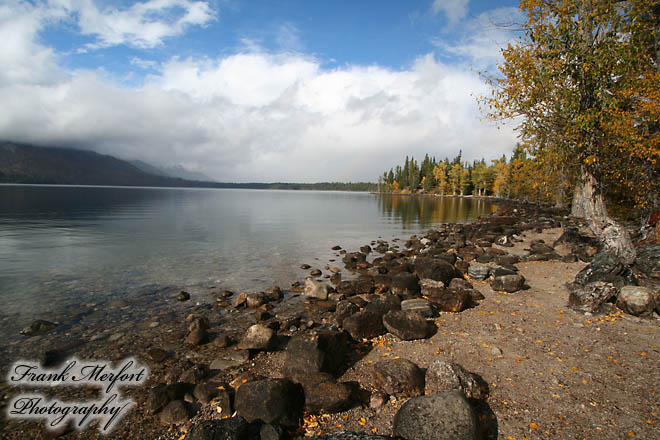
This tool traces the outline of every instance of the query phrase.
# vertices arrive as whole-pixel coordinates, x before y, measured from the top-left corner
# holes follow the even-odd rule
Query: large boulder
[[[207,420],[193,425],[185,440],[248,440],[249,436],[248,430],[249,424],[242,417],[238,416],[217,420]]]
[[[364,310],[350,316],[343,321],[343,328],[350,334],[352,338],[359,341],[363,339],[370,339],[383,334],[387,331],[386,330],[383,324],[381,315],[370,310]]]
[[[324,373],[311,373],[303,385],[305,400],[305,411],[312,414],[325,413],[333,413],[342,411],[348,408],[352,402],[352,389],[347,383],[338,383],[331,375]]]
[[[429,258],[417,258],[414,265],[415,272],[420,279],[431,279],[437,281],[441,281],[447,286],[452,279],[461,277],[461,274],[457,271],[453,265],[445,261],[440,261]]]
[[[411,296],[419,294],[420,290],[419,281],[417,276],[408,272],[402,272],[398,273],[392,277],[390,286],[392,293],[407,296]]]
[[[618,308],[629,314],[637,316],[647,316],[651,314],[656,307],[656,303],[654,293],[651,289],[645,287],[635,286],[625,286],[620,289],[616,304]]]
[[[487,393],[487,384],[478,376],[465,370],[461,365],[440,360],[434,360],[426,371],[425,380],[425,394],[430,395],[444,392],[455,391],[460,391],[468,398],[481,399],[486,397]]]
[[[432,304],[439,310],[447,312],[459,312],[469,307],[472,303],[471,295],[466,290],[460,289],[456,290],[452,289],[438,289],[427,296],[428,301]]]
[[[524,285],[525,281],[524,276],[517,274],[508,274],[494,277],[491,283],[491,288],[496,291],[503,291],[511,293],[522,289]]]
[[[391,395],[399,395],[411,397],[420,395],[424,393],[424,373],[416,364],[406,359],[400,358],[381,361],[373,364],[373,378],[375,388]]]
[[[284,426],[298,426],[302,415],[304,396],[301,386],[286,379],[263,379],[245,383],[238,387],[235,398],[235,408],[239,416],[243,417],[250,423],[258,420],[267,423],[278,423]]]
[[[596,313],[600,312],[602,304],[608,302],[617,295],[618,290],[613,284],[599,281],[582,286],[575,284],[570,285],[570,292],[568,304],[571,309],[583,312]]]
[[[407,440],[477,440],[478,436],[477,416],[464,395],[458,391],[416,397],[406,402],[400,409],[394,419],[393,433],[397,437]]]
[[[474,262],[471,262],[467,272],[470,278],[478,281],[482,281],[488,278],[490,274],[491,268],[486,265]]]
[[[424,339],[427,335],[427,322],[419,313],[400,310],[392,310],[383,316],[383,324],[388,331],[400,339],[406,340]]]
[[[598,281],[610,282],[619,288],[625,285],[637,285],[636,280],[630,268],[622,263],[616,256],[605,251],[600,251],[593,259],[592,263],[587,266],[578,273],[575,278],[575,283],[583,286],[591,282]]]
[[[298,334],[292,337],[287,345],[282,372],[284,376],[300,383],[304,382],[305,377],[316,372],[337,373],[344,361],[348,348],[348,335],[343,332],[328,330],[317,330],[312,332]]]
[[[160,422],[165,425],[179,425],[183,424],[189,420],[191,416],[191,411],[187,404],[181,400],[173,400],[167,404],[160,414]]]
[[[413,299],[403,300],[400,305],[402,311],[411,312],[416,312],[425,317],[431,317],[433,314],[433,310],[430,304],[426,299],[420,298],[415,298]]]

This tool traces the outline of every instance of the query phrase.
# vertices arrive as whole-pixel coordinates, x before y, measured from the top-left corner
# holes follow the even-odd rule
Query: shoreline
[[[205,373],[191,381],[233,384],[251,381],[261,376],[282,377],[282,369],[286,362],[286,343],[296,336],[336,326],[337,305],[349,301],[367,304],[387,294],[374,280],[384,281],[376,269],[383,264],[374,264],[373,259],[388,255],[374,250],[363,264],[347,259],[356,270],[357,280],[372,279],[372,292],[332,293],[328,301],[311,299],[301,294],[303,285],[283,293],[268,288],[265,297],[253,292],[243,298],[246,308],[241,304],[238,292],[231,296],[219,291],[214,292],[218,300],[215,305],[195,304],[195,297],[188,301],[177,302],[178,290],[155,292],[162,304],[155,306],[145,298],[118,306],[127,312],[136,307],[153,307],[151,317],[139,323],[114,329],[115,333],[102,340],[72,341],[69,337],[46,345],[51,349],[59,344],[59,357],[71,355],[117,360],[132,354],[149,366],[152,372],[146,387],[128,390],[127,395],[137,401],[137,408],[130,413],[107,438],[177,438],[203,420],[219,418],[212,403],[201,404],[193,397],[186,405],[197,410],[194,417],[178,426],[161,424],[162,412],[148,411],[150,388],[157,383],[177,382],[197,365],[206,367]],[[523,438],[555,438],[571,431],[526,416],[526,425],[519,415],[530,408],[499,394],[510,384],[499,364],[510,361],[516,366],[527,363],[540,367],[539,361],[559,352],[546,337],[536,339],[544,342],[525,341],[532,344],[528,353],[516,353],[516,344],[496,337],[507,333],[512,321],[519,321],[520,326],[509,335],[521,338],[533,330],[531,310],[535,311],[548,295],[547,289],[560,289],[587,263],[552,261],[528,261],[515,263],[529,284],[529,289],[505,294],[493,291],[489,284],[471,280],[473,289],[485,298],[459,313],[437,311],[429,320],[437,329],[433,336],[408,342],[400,340],[388,333],[363,340],[353,338],[343,373],[334,379],[339,383],[349,382],[358,384],[349,408],[325,417],[305,416],[300,434],[325,434],[345,429],[390,435],[393,416],[407,397],[391,397],[379,407],[372,407],[372,397],[379,392],[374,386],[371,369],[374,362],[398,356],[409,358],[423,368],[442,353],[444,358],[460,363],[468,370],[481,376],[490,385],[489,397],[483,401],[494,417],[496,432],[488,431],[485,438]],[[490,216],[490,220],[501,218],[510,225],[492,225],[500,229],[514,227],[533,218],[537,220],[523,233],[529,236],[512,248],[494,245],[486,246],[486,238],[481,237],[481,249],[499,249],[506,255],[513,254],[514,249],[523,257],[532,237],[557,238],[560,219],[526,213],[515,219],[502,215]],[[257,322],[279,328],[274,346],[265,350],[235,349],[246,328]],[[619,315],[610,310],[611,324],[620,323],[628,328],[646,330],[649,344],[641,360],[649,362],[659,352],[651,346],[660,344],[657,320],[647,320]],[[36,438],[43,429],[39,423],[5,419],[3,410],[2,427],[10,438]],[[183,342],[191,335],[186,328],[199,318],[208,319],[207,342],[196,346]],[[389,242],[386,249],[394,251],[401,264],[413,256],[422,257],[420,245],[422,239],[418,237],[409,248]],[[584,316],[565,307],[563,300],[546,305],[573,325],[585,321]],[[633,422],[637,435],[658,433],[656,426],[660,421],[647,414],[639,426]],[[489,216],[458,225],[444,225],[448,231],[466,228],[477,230],[488,223]],[[77,436],[75,432],[64,434],[60,438],[102,438],[95,429],[88,429]],[[42,350],[39,357],[45,356],[44,347],[36,348],[38,339],[50,339],[47,334],[30,338],[35,344],[18,351]],[[3,380],[3,405],[18,389],[8,387]],[[592,331],[592,324],[570,327],[570,333]],[[525,383],[528,392],[535,376],[542,376],[537,370],[533,376],[515,379]],[[471,257],[459,247],[454,265]],[[601,426],[602,438],[613,438],[613,427]],[[660,381],[659,373],[650,371],[646,380],[652,383]],[[329,268],[343,265],[336,260],[323,271],[329,276],[336,274]],[[578,375],[581,368],[574,361],[567,374]],[[560,393],[560,398],[551,397],[548,401],[559,407],[565,404]],[[478,322],[494,321],[493,315],[499,319],[486,331]],[[596,336],[611,335],[608,331],[612,326],[597,330]],[[645,397],[659,399],[656,390],[647,390]],[[548,277],[560,278],[564,282],[546,285]],[[217,359],[216,366],[223,364],[223,370],[209,369]],[[564,358],[564,363],[577,358],[577,353]],[[343,258],[356,253],[341,249]],[[548,274],[538,273],[541,265]],[[370,246],[384,245],[374,240]],[[548,349],[531,355],[538,348]],[[493,251],[491,257],[504,255]],[[543,373],[549,378],[553,374],[547,371]]]

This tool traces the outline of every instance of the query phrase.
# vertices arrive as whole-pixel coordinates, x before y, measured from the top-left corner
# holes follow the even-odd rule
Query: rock
[[[210,324],[208,318],[204,317],[195,317],[192,321],[188,327],[188,331],[191,332],[196,329],[201,329],[206,330],[208,329]]]
[[[420,287],[418,277],[410,273],[406,272],[402,272],[393,276],[391,282],[391,289],[392,293],[400,295],[415,295],[420,293]]]
[[[385,393],[379,391],[375,391],[377,392],[372,393],[369,400],[369,407],[373,409],[377,409],[382,407],[388,402],[389,398],[389,396]]]
[[[275,424],[264,424],[260,426],[259,436],[259,440],[281,440],[284,436],[284,432],[283,428],[279,425]]]
[[[548,245],[541,241],[538,241],[534,240],[530,243],[530,247],[531,253],[536,254],[545,254],[554,253],[554,248]]]
[[[208,335],[207,331],[203,328],[196,328],[189,333],[186,337],[184,342],[188,344],[197,346],[208,342]]]
[[[383,324],[381,315],[369,310],[364,310],[350,316],[344,320],[343,327],[351,336],[355,340],[360,341],[363,339],[369,339],[384,334],[386,330]]]
[[[401,300],[397,295],[388,294],[385,294],[372,297],[371,298],[368,303],[365,307],[365,310],[374,312],[381,316],[392,310],[400,310],[400,306]]]
[[[637,257],[634,264],[636,268],[649,277],[660,277],[660,243],[651,245],[639,247],[637,251]]]
[[[310,276],[317,277],[322,275],[322,271],[319,269],[315,269],[310,272]]]
[[[337,383],[333,377],[327,374],[318,374],[314,376],[317,380],[310,380],[303,384],[305,400],[305,411],[312,414],[341,412],[346,409],[351,405],[352,399],[352,391],[350,386],[344,383]]]
[[[193,393],[195,399],[202,403],[208,403],[220,393],[219,387],[228,388],[228,385],[217,382],[203,382],[195,386]]]
[[[360,251],[365,254],[371,253],[372,249],[370,246],[366,245],[361,247],[360,246]]]
[[[274,344],[276,337],[274,330],[261,324],[255,324],[248,328],[238,345],[238,347],[242,349],[259,350],[269,350]]]
[[[420,279],[431,279],[437,281],[441,281],[446,285],[448,285],[452,278],[458,278],[462,275],[456,270],[454,266],[445,261],[436,261],[431,258],[417,258],[414,266],[415,272]]]
[[[234,341],[231,337],[226,334],[219,334],[213,341],[213,345],[218,348],[225,348],[231,346],[234,342]]]
[[[346,333],[332,330],[316,330],[309,333],[300,334],[292,337],[286,347],[282,369],[283,375],[297,383],[304,383],[306,377],[316,372],[324,372],[335,374],[343,364],[348,350],[348,338]]]
[[[487,397],[487,384],[480,378],[476,375],[465,370],[461,365],[440,360],[435,360],[430,365],[426,372],[425,379],[425,394],[428,395],[452,391],[456,390],[462,392],[468,398],[481,399]]]
[[[444,289],[446,283],[439,281],[428,279],[421,279],[419,282],[421,289],[422,295],[428,295],[432,292],[438,289]]]
[[[237,416],[218,420],[219,419],[207,420],[193,425],[185,440],[249,440],[248,431],[248,423],[241,416]]]
[[[645,287],[633,286],[625,286],[620,289],[616,304],[617,307],[627,313],[636,316],[647,316],[651,314],[656,307],[656,303],[654,293],[651,289]]]
[[[189,420],[191,416],[190,411],[187,405],[181,400],[173,400],[165,406],[160,415],[160,423],[167,425],[179,425],[183,424]]]
[[[162,410],[167,404],[173,400],[182,399],[186,391],[186,386],[180,383],[167,385],[163,384],[158,384],[148,390],[146,402],[146,409],[149,414],[155,414]]]
[[[232,305],[234,308],[238,308],[242,306],[247,304],[247,300],[248,296],[246,292],[242,292],[232,299]]]
[[[190,299],[190,295],[189,293],[185,291],[182,291],[178,294],[177,299],[177,300],[182,302]]]
[[[251,293],[247,294],[246,302],[246,306],[251,309],[260,307],[265,304],[269,303],[269,297],[265,293],[259,292],[257,293]]]
[[[165,350],[158,348],[151,348],[147,350],[146,354],[148,358],[154,362],[159,363],[163,362],[166,359],[170,356],[170,353]]]
[[[178,378],[178,382],[192,384],[197,384],[201,382],[204,378],[208,376],[209,371],[206,365],[201,364],[197,364],[192,366],[184,371]]]
[[[334,246],[330,249],[337,251],[337,250],[341,250],[342,249],[341,246],[337,245]]]
[[[57,324],[49,321],[39,319],[32,322],[29,326],[24,328],[20,333],[26,336],[33,336],[45,333],[57,327]]]
[[[395,440],[394,437],[382,436],[374,434],[370,434],[363,432],[342,431],[335,433],[326,435],[307,437],[303,440]]]
[[[611,283],[620,288],[625,285],[636,285],[637,283],[633,274],[629,267],[625,265],[615,256],[605,251],[602,251],[593,258],[592,263],[587,266],[578,273],[575,278],[575,283],[583,286],[594,281],[602,281]]]
[[[525,280],[523,276],[518,274],[512,274],[508,275],[503,275],[497,276],[492,280],[491,284],[491,288],[496,291],[503,291],[511,293],[522,289],[524,285]]]
[[[217,370],[221,371],[226,369],[235,367],[241,365],[249,360],[250,358],[249,350],[237,350],[226,353],[221,357],[214,359],[211,363],[209,368],[212,370]]]
[[[596,281],[583,286],[576,284],[570,285],[570,292],[568,306],[573,309],[581,312],[598,313],[601,309],[602,304],[608,302],[617,295],[618,291],[613,284],[600,281]]]
[[[472,283],[471,283],[463,278],[455,278],[453,279],[452,279],[448,286],[449,289],[462,289],[466,290],[474,288],[473,287]]]
[[[265,423],[278,423],[285,426],[297,427],[301,420],[304,398],[302,387],[286,379],[264,379],[242,384],[237,390],[235,398],[235,407],[238,414],[246,419],[249,423],[259,420]]]
[[[300,267],[300,269],[305,270],[307,270],[311,268],[312,267],[308,264],[302,264]]]
[[[323,300],[327,300],[328,296],[328,285],[323,282],[314,280],[310,278],[306,278],[305,283],[304,294],[310,297],[317,298]]]
[[[393,430],[394,435],[405,440],[478,440],[477,417],[464,395],[457,391],[438,394],[416,397],[406,402],[397,413],[394,419]]]
[[[334,317],[334,322],[338,327],[342,327],[344,319],[353,314],[359,312],[360,309],[356,305],[349,301],[340,301],[336,306]]]
[[[400,305],[402,311],[419,313],[422,316],[427,318],[433,316],[433,310],[430,304],[426,299],[420,298],[415,298],[402,301]]]
[[[468,273],[469,277],[477,281],[482,281],[486,279],[490,274],[490,268],[489,266],[473,262],[469,264]]]
[[[447,312],[459,312],[464,310],[470,306],[472,302],[470,294],[464,290],[440,289],[433,292],[427,296],[429,302],[435,306],[439,310]]]
[[[362,432],[355,432],[343,431],[335,433],[326,435],[307,437],[305,437],[305,440],[396,440],[392,437],[389,437],[370,434]]]
[[[383,316],[383,324],[388,331],[400,339],[408,341],[409,340],[422,339],[427,336],[427,322],[419,313],[400,310],[392,310]]]
[[[401,395],[410,397],[414,396],[418,396],[424,393],[424,374],[420,368],[414,363],[406,359],[401,358],[381,361],[373,364],[373,377],[375,388],[388,394],[393,395]]]

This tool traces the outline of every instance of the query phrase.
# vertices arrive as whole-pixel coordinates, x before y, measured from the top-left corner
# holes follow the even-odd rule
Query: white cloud
[[[516,8],[500,8],[485,12],[465,23],[455,41],[448,43],[444,38],[437,39],[434,43],[444,52],[465,58],[471,65],[480,69],[491,68],[501,61],[501,48],[506,47],[508,43],[514,42],[521,28],[521,23],[525,22],[524,14]]]
[[[469,0],[434,0],[431,9],[434,14],[437,14],[441,12],[446,16],[450,25],[453,25],[457,23],[462,19],[466,17],[468,10],[468,6]]]
[[[160,45],[166,38],[181,35],[189,26],[203,26],[215,19],[215,14],[208,2],[185,0],[149,0],[145,2],[134,4],[127,8],[106,7],[100,10],[93,0],[54,0],[52,4],[64,9],[70,14],[77,17],[77,23],[82,34],[95,37],[96,41],[86,46],[92,49],[120,45],[126,45],[142,48],[150,48]]]
[[[41,144],[78,147],[166,166],[185,164],[220,181],[271,181],[374,180],[385,170],[400,163],[407,154],[421,159],[426,152],[439,158],[453,157],[462,149],[464,159],[493,158],[509,153],[516,139],[511,129],[499,131],[481,121],[474,95],[489,91],[473,71],[444,64],[431,55],[421,56],[409,69],[395,70],[377,66],[349,66],[327,70],[318,59],[298,53],[266,53],[254,45],[250,51],[211,59],[175,58],[153,67],[155,71],[139,89],[120,86],[98,72],[80,71],[73,75],[61,72],[54,53],[34,41],[42,19],[33,17],[26,9],[27,23],[20,28],[22,49],[10,52],[0,48],[0,58],[11,66],[27,66],[38,56],[41,72],[15,71],[0,83],[0,138]]]

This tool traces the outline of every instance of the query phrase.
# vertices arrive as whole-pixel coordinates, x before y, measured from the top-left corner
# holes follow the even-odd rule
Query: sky
[[[484,119],[476,98],[491,93],[478,72],[496,73],[502,47],[520,37],[513,31],[524,19],[513,0],[345,0],[321,1],[297,0],[158,0],[134,1],[62,0],[36,1],[0,0],[0,139],[49,146],[82,148],[126,159],[137,159],[161,167],[181,166],[224,182],[266,182],[375,181],[383,172],[402,163],[406,155],[421,159],[427,153],[439,159],[452,158],[462,151],[463,160],[494,159],[510,154],[516,142],[515,124],[499,125]]]

